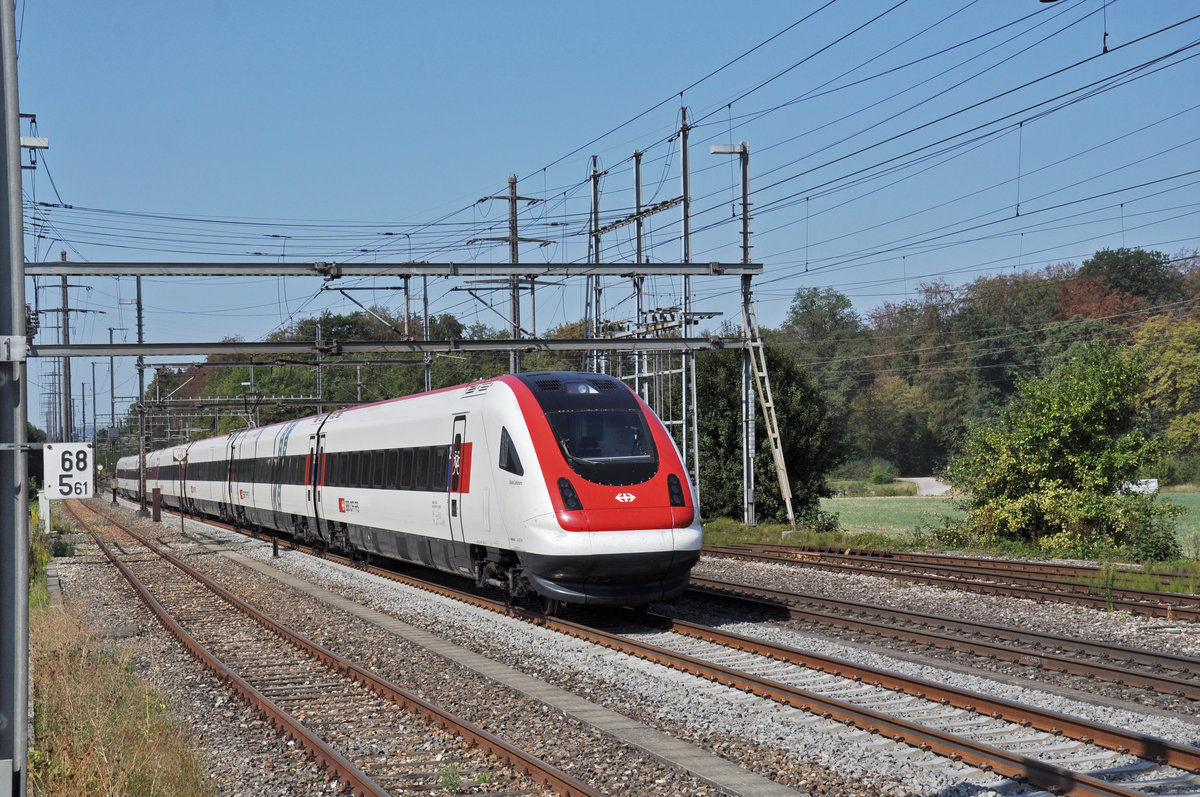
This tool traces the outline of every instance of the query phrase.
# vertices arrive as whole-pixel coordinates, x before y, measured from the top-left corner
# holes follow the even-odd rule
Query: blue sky
[[[1195,4],[1173,0],[1009,0],[710,3],[584,3],[26,2],[18,5],[20,104],[52,146],[26,174],[26,259],[153,260],[504,261],[508,249],[466,241],[507,234],[504,203],[476,201],[505,191],[508,174],[519,175],[521,194],[545,200],[522,209],[521,233],[555,243],[522,247],[523,261],[584,262],[592,155],[599,156],[604,221],[626,215],[633,206],[631,152],[644,149],[644,200],[664,200],[680,193],[678,126],[683,105],[697,125],[691,133],[694,260],[738,260],[735,159],[708,154],[711,143],[750,142],[755,261],[765,265],[755,289],[761,323],[778,326],[798,288],[831,287],[849,294],[860,312],[911,297],[921,283],[963,284],[982,275],[1081,260],[1102,247],[1143,246],[1172,254],[1196,248],[1196,206],[1189,201],[1200,164],[1200,64]],[[357,308],[315,280],[257,279],[236,281],[146,280],[148,341],[255,339],[324,308],[347,313]],[[102,312],[73,317],[72,341],[133,338],[132,279],[80,280],[72,304]],[[564,285],[538,290],[538,331],[582,317],[581,286]],[[431,310],[499,327],[501,317],[441,280],[430,286]],[[680,259],[678,210],[653,217],[648,234],[652,261]],[[698,283],[699,309],[716,314],[710,324],[737,318],[735,280]],[[604,239],[605,261],[632,261],[631,226]],[[632,312],[628,286],[613,285],[606,317],[627,319]],[[31,420],[42,421],[43,364],[31,364]],[[118,369],[116,395],[132,396],[137,380],[128,362]],[[396,309],[403,299],[383,289],[356,298]],[[661,307],[678,302],[673,283],[651,285]],[[57,287],[39,294],[40,307],[57,306]],[[90,367],[77,361],[74,382],[91,381]],[[101,407],[107,407],[107,378],[100,378]]]

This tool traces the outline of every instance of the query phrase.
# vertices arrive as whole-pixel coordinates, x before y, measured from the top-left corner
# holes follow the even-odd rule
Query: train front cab
[[[512,377],[523,384],[515,390],[529,429],[554,511],[530,521],[543,545],[519,553],[525,574],[538,594],[554,601],[597,605],[638,605],[673,599],[683,592],[700,553],[701,537],[694,500],[680,456],[664,426],[625,384],[609,376],[567,373],[531,374]]]

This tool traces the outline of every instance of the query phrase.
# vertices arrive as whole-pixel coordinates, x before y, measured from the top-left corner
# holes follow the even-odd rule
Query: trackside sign
[[[43,448],[44,489],[49,499],[86,498],[93,497],[94,485],[94,463],[92,443],[68,443],[46,443]]]

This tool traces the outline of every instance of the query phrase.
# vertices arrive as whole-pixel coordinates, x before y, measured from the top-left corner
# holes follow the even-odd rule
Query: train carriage
[[[512,375],[225,435],[155,452],[147,456],[147,489],[160,488],[167,504],[240,524],[284,531],[301,540],[360,555],[373,555],[418,563],[497,585],[516,596],[533,592],[548,602],[595,604],[641,604],[673,598],[683,591],[699,554],[701,538],[694,498],[679,453],[664,426],[628,387],[613,377],[569,371]],[[118,488],[131,496],[137,492],[136,456],[118,462]]]

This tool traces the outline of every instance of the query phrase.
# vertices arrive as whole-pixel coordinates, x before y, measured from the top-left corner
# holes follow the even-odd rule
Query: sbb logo
[[[633,502],[636,498],[633,494],[627,493],[622,493],[615,496],[616,500],[617,500],[623,503],[628,503]]]

